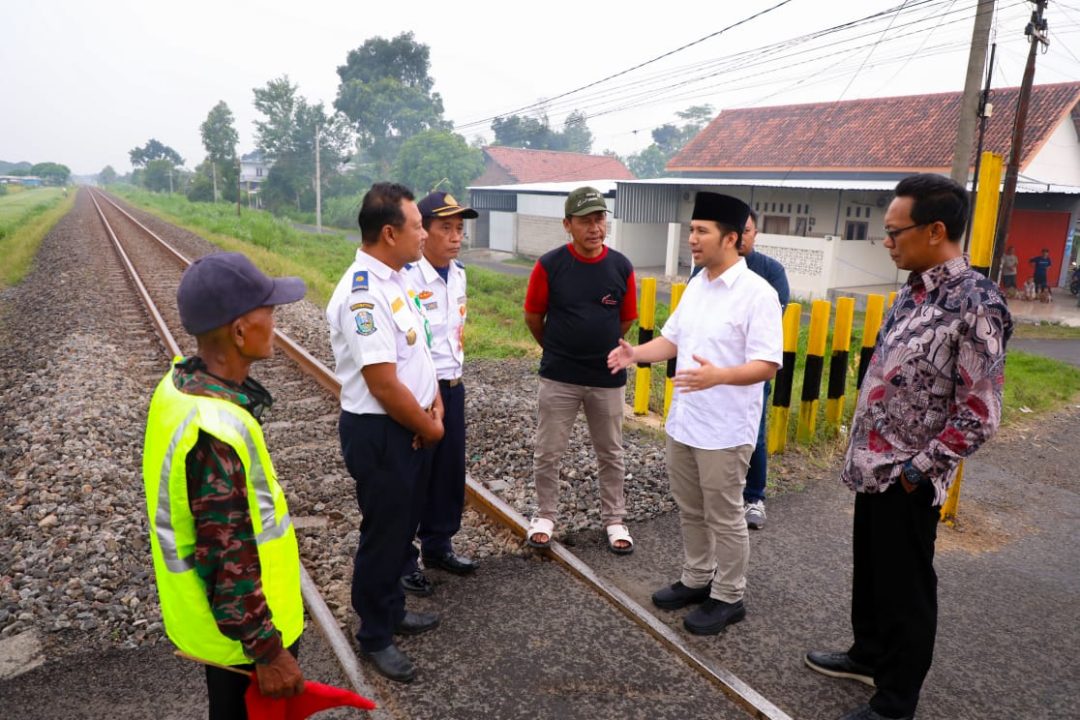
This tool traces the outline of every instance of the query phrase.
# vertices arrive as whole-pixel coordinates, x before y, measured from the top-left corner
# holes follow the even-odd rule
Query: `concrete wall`
[[[564,244],[568,241],[568,236],[563,228],[561,219],[555,218],[521,214],[519,210],[517,218],[517,237],[516,252],[527,257],[539,257],[549,250]]]
[[[838,289],[901,283],[905,281],[908,275],[907,271],[898,271],[890,257],[888,251],[880,241],[853,241],[835,240],[833,251],[829,283],[829,287]]]

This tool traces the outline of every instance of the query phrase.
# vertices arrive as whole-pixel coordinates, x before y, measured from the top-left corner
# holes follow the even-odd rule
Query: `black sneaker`
[[[678,581],[673,584],[654,593],[651,598],[654,605],[662,609],[672,610],[681,608],[691,604],[703,602],[709,598],[710,584],[700,588],[690,588]]]
[[[406,592],[419,597],[426,597],[431,596],[434,592],[434,586],[421,570],[416,570],[410,574],[402,577],[400,581],[403,589]]]
[[[876,686],[873,677],[875,669],[855,661],[845,652],[811,651],[805,655],[805,662],[808,667],[822,674],[832,677],[853,679],[872,687]]]
[[[697,635],[716,635],[725,627],[743,620],[746,614],[745,607],[741,600],[734,603],[729,603],[708,597],[700,606],[689,613],[684,619],[684,627],[690,632]]]

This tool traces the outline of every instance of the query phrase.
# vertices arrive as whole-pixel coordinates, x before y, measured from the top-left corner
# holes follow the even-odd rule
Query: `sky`
[[[254,150],[253,89],[286,74],[308,101],[332,107],[346,54],[374,36],[390,38],[407,31],[429,48],[434,89],[442,96],[446,117],[471,142],[478,134],[491,141],[490,118],[517,112],[533,115],[545,112],[554,129],[576,108],[587,113],[595,151],[612,150],[626,157],[651,143],[650,130],[665,123],[681,123],[676,113],[694,105],[710,105],[714,112],[732,108],[963,90],[976,0],[865,0],[856,3],[818,0],[758,0],[585,4],[578,2],[517,3],[487,0],[393,3],[259,0],[190,0],[184,4],[127,0],[3,0],[0,10],[4,28],[0,54],[0,161],[63,162],[77,175],[93,175],[109,164],[121,174],[130,170],[128,151],[154,138],[176,149],[192,169],[205,157],[198,128],[214,105],[223,99],[234,113],[242,153]],[[1038,59],[1036,84],[1080,80],[1080,0],[1051,1],[1047,10],[1051,44]],[[997,88],[1020,85],[1027,49],[1023,30],[1034,4],[1026,0],[997,0],[993,37],[999,43],[992,81]],[[813,38],[813,34],[877,13],[880,18]]]

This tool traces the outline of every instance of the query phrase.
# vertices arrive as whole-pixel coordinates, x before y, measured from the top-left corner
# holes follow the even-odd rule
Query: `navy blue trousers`
[[[768,456],[766,446],[766,419],[769,407],[769,399],[771,388],[770,382],[766,381],[764,385],[764,397],[762,411],[756,443],[752,454],[747,472],[743,494],[744,502],[748,503],[764,500],[767,477],[767,468]]]
[[[934,492],[929,483],[908,494],[897,481],[882,493],[856,493],[853,529],[853,552],[854,566],[851,616],[854,638],[849,654],[853,659],[874,668],[876,691],[869,703],[874,710],[885,717],[903,717],[914,714],[923,682],[931,666],[936,633],[937,613],[937,577],[932,563],[940,508],[933,505]]]
[[[425,499],[417,533],[421,543],[420,552],[426,556],[441,556],[453,550],[452,538],[460,529],[465,499],[465,386],[460,383],[452,388],[442,381],[439,385],[444,409],[444,437],[435,447]],[[418,552],[415,546],[410,544],[410,551],[402,572],[402,576],[410,574],[417,569]]]
[[[358,637],[362,650],[373,653],[392,644],[394,627],[405,617],[405,596],[399,582],[401,568],[407,557],[422,508],[432,457],[431,448],[412,449],[414,433],[386,415],[358,415],[342,411],[339,430],[344,462],[355,482],[357,499],[362,516],[359,541],[354,563],[351,593],[352,605],[362,621]]]

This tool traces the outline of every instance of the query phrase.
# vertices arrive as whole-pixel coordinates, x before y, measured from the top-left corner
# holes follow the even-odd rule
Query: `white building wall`
[[[1080,140],[1075,123],[1066,118],[1057,128],[1046,143],[1022,171],[1025,176],[1041,182],[1068,185],[1080,185]]]
[[[906,280],[908,272],[897,270],[889,255],[888,251],[880,241],[849,241],[837,240],[832,265],[829,287],[839,289],[901,283]]]
[[[519,193],[517,198],[516,239],[514,252],[529,257],[538,257],[549,250],[569,241],[569,237],[564,228],[562,222],[565,216],[565,206],[566,196]],[[619,229],[619,244],[624,242],[623,233],[632,225],[623,223]],[[608,209],[613,211],[613,199],[606,198]],[[663,251],[661,246],[661,262]]]
[[[618,222],[618,250],[628,257],[635,267],[644,267],[655,268],[664,266],[667,235],[667,224],[632,223]]]
[[[516,240],[516,213],[508,212],[492,211],[490,215],[489,228],[489,249],[507,252],[515,252]]]
[[[807,301],[827,297],[829,276],[828,270],[833,259],[833,253],[837,243],[834,238],[811,238],[759,233],[755,245],[755,251],[759,251],[777,260],[784,266],[788,279],[792,301]]]

